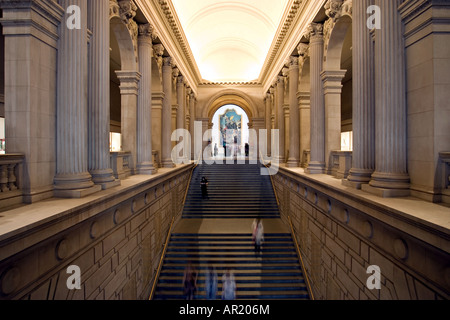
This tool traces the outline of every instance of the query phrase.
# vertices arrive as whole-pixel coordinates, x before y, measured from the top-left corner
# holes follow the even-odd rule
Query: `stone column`
[[[277,104],[276,102],[277,108],[277,128],[279,131],[279,155],[271,155],[277,157],[279,165],[280,164],[285,162],[285,126],[284,103],[284,87],[285,77],[281,76],[278,76],[277,81]]]
[[[88,1],[88,26],[92,33],[89,49],[89,79],[88,86],[89,94],[88,107],[89,135],[88,139],[89,151],[89,171],[95,184],[101,185],[104,190],[115,186],[120,185],[120,180],[115,179],[111,166],[109,145],[110,119],[110,74],[109,70],[110,46],[109,0],[100,0],[98,1]]]
[[[153,54],[152,37],[152,26],[149,24],[139,25],[138,47],[139,65],[139,70],[141,74],[141,79],[139,84],[137,114],[137,173],[140,174],[148,174],[147,175],[156,173],[152,157],[152,58]]]
[[[87,38],[87,14],[81,14],[81,28],[71,30],[62,23],[60,27],[60,36],[58,53],[57,94],[57,114],[56,119],[57,141],[57,158],[56,175],[54,181],[54,197],[62,197],[79,198],[101,190],[101,186],[95,186],[91,175],[88,171],[88,150],[87,85],[88,50]],[[87,0],[61,0],[60,5],[65,8],[71,5],[78,5],[82,12],[87,12]],[[64,13],[63,22],[68,18],[68,14]]]
[[[375,171],[369,184],[362,186],[363,190],[369,191],[384,197],[409,196],[410,179],[407,170],[407,117],[405,83],[405,53],[402,22],[398,9],[403,0],[395,0],[389,1],[377,0],[376,4],[381,8],[382,28],[376,31],[375,54],[376,59],[375,68],[375,90],[376,94],[375,111],[376,144]]]
[[[318,23],[311,23],[310,28],[311,33],[310,40],[310,59],[311,95],[311,108],[310,113],[311,119],[310,123],[311,127],[311,159],[305,172],[312,174],[317,174],[324,173],[325,169],[325,115],[324,94],[323,85],[321,77],[321,73],[323,64],[324,42],[323,35],[323,25]]]
[[[171,124],[172,106],[172,57],[165,57],[163,64],[163,88],[165,96],[164,97],[162,115],[162,153],[161,157],[162,161],[162,166],[166,168],[172,168],[175,166],[171,158],[172,145],[171,140],[172,128]]]
[[[289,95],[290,111],[289,144],[289,158],[287,162],[287,167],[298,167],[300,158],[299,153],[299,106],[297,96],[298,88],[299,72],[298,57],[293,56],[290,58],[289,75],[290,80]]]
[[[342,80],[346,74],[346,70],[326,70],[321,73],[323,83],[325,104],[325,155],[326,169],[325,173],[330,174],[333,166],[333,161],[331,155],[333,151],[341,151],[341,104]]]
[[[362,0],[353,2],[353,53],[352,57],[353,71],[353,139],[352,166],[347,179],[342,181],[344,185],[351,186],[360,189],[362,184],[369,182],[375,167],[375,107],[374,84],[375,75],[374,70],[374,47],[370,31],[367,27],[367,8],[372,4],[373,0]]]
[[[195,112],[196,100],[194,92],[193,92],[191,88],[191,91],[189,95],[189,100],[190,120],[190,131],[189,129],[191,136],[191,158],[194,162],[195,161],[198,155],[195,155],[194,144],[195,138],[194,140],[195,134],[195,123],[196,119]]]
[[[177,80],[177,96],[178,104],[177,125],[177,129],[186,129],[186,88],[184,76],[179,76]],[[188,136],[183,136],[184,150],[188,150],[190,146],[188,145],[189,141]],[[187,163],[187,161],[191,154],[184,153],[185,157],[182,161]]]
[[[115,72],[120,82],[121,104],[121,131],[122,147],[123,151],[130,152],[131,154],[131,161],[128,163],[132,174],[136,174],[137,158],[137,140],[136,136],[137,130],[136,131],[137,123],[137,103],[139,84],[142,75],[136,71],[130,71],[123,70]]]
[[[265,129],[267,130],[266,141],[266,154],[269,158],[270,157],[271,153],[271,139],[272,119],[272,108],[273,100],[272,95],[270,92],[266,93],[265,102]]]

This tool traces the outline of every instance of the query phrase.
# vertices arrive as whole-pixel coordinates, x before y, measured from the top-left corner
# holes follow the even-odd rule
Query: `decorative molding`
[[[277,54],[279,54],[281,46],[285,40],[289,30],[291,29],[293,22],[300,12],[299,9],[303,3],[308,1],[302,0],[294,0],[287,16],[284,22],[283,26],[278,34],[274,43],[272,46],[270,54],[266,62],[264,70],[261,74],[264,75],[268,73],[275,60]]]

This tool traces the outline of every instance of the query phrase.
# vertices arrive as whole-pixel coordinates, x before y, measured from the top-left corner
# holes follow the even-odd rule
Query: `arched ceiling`
[[[214,82],[238,82],[253,81],[258,79],[279,25],[290,0],[172,0],[173,5],[201,73],[203,79]]]

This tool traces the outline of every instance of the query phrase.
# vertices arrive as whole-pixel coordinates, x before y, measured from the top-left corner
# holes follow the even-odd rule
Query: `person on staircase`
[[[227,268],[227,270],[222,277],[222,281],[223,285],[222,290],[222,300],[235,300],[236,298],[236,284],[234,275],[230,268]]]
[[[208,199],[209,201],[209,197],[207,188],[208,184],[208,179],[207,181],[206,177],[202,177],[200,185],[201,185],[202,197],[202,199]]]
[[[252,231],[253,229],[252,235],[252,239],[254,246],[255,250],[255,254],[261,253],[261,249],[262,243],[264,240],[264,228],[261,219],[257,218],[259,219],[255,219],[252,225]]]
[[[215,300],[216,298],[218,283],[218,278],[217,273],[214,266],[209,266],[206,274],[206,278],[205,282],[206,286],[205,292],[206,290],[206,299],[209,300]]]
[[[191,263],[189,263],[185,271],[183,282],[184,286],[184,293],[187,301],[188,300],[194,300],[195,295],[197,288],[197,277],[198,275],[196,271],[193,267]]]

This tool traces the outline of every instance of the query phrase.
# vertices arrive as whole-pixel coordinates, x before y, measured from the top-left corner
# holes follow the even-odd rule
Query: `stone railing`
[[[110,157],[111,165],[115,178],[120,180],[124,179],[128,177],[132,174],[131,169],[129,165],[131,158],[131,152],[111,152]]]
[[[332,164],[331,175],[338,179],[343,179],[347,178],[348,175],[352,165],[352,152],[350,151],[333,151],[331,156],[332,160]]]
[[[5,155],[0,155],[0,207],[14,204],[23,202],[22,201],[21,197],[22,193],[22,178],[23,164],[25,157],[23,154],[7,154]]]

